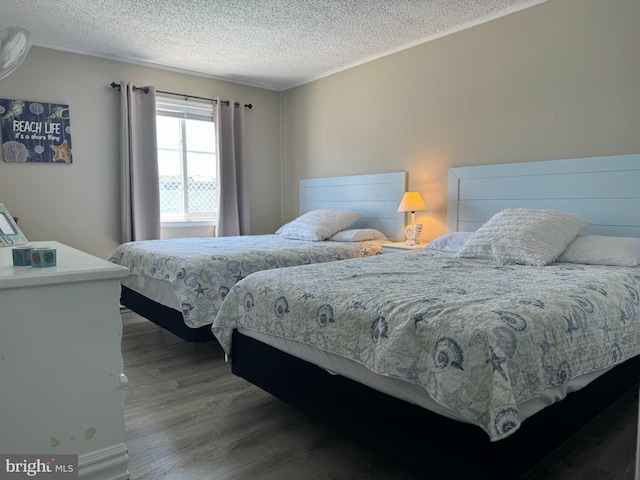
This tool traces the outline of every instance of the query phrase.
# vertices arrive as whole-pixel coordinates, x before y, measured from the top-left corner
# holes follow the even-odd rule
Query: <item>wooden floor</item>
[[[125,419],[130,460],[129,467],[132,480],[223,480],[327,480],[331,479],[408,480],[417,478],[399,467],[342,437],[333,431],[301,414],[275,398],[232,374],[219,345],[187,343],[132,313],[124,313],[123,358],[129,383],[125,388]],[[634,480],[637,413],[637,395],[633,395],[592,423],[536,470],[530,478],[549,480]]]

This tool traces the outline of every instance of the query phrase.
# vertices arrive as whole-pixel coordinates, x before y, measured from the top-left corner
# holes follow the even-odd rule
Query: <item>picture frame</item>
[[[0,128],[2,148],[0,154],[5,162],[16,163],[54,163],[69,164],[73,163],[73,153],[72,149],[69,105],[64,104],[14,99],[0,99]]]
[[[0,247],[14,246],[26,244],[28,242],[26,238],[11,215],[6,208],[4,204],[0,203]]]

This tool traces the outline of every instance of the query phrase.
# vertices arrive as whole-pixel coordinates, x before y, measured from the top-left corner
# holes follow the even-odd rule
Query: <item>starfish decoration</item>
[[[508,380],[504,371],[501,364],[506,362],[506,357],[501,357],[497,355],[492,347],[490,347],[491,357],[484,362],[491,365],[494,373],[497,371],[504,379],[506,381]]]
[[[203,287],[199,282],[198,286],[195,291],[196,291],[196,297],[199,297],[200,295],[205,293],[208,289],[208,288]]]
[[[418,367],[419,359],[414,359],[411,365],[407,367],[397,367],[398,372],[403,373],[405,379],[413,381],[417,383],[420,376],[421,375],[428,372],[427,368]]]
[[[51,145],[50,148],[54,150],[55,153],[53,159],[54,162],[60,160],[61,160],[65,163],[72,163],[71,157],[72,155],[72,151],[69,147],[65,139],[62,144],[58,145]]]

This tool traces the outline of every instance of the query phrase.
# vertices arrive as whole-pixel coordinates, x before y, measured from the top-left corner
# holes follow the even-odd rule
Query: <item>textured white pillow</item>
[[[470,258],[491,259],[504,263],[510,263],[541,266],[553,262],[575,238],[578,234],[589,222],[579,216],[553,210],[545,209],[537,210],[533,209],[515,208],[500,211],[478,229],[473,234],[456,255],[458,257]]]
[[[362,212],[358,212],[346,210],[318,209],[306,213],[300,216],[291,222],[284,225],[278,229],[276,233],[286,238],[310,241],[319,241],[326,240],[339,231],[347,229],[362,216]]]
[[[357,242],[375,240],[387,241],[388,239],[383,233],[375,229],[348,229],[337,232],[329,239],[330,241],[345,242]]]
[[[451,253],[457,253],[460,249],[467,241],[471,236],[473,232],[452,232],[443,235],[435,239],[423,248],[436,250]]]
[[[640,238],[604,236],[598,235],[579,235],[575,239],[557,259],[557,262],[589,264],[593,265],[626,266],[634,267],[640,265]]]

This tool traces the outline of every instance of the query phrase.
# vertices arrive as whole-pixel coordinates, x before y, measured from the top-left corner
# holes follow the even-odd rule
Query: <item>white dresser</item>
[[[0,248],[0,453],[5,454],[78,454],[78,479],[117,480],[129,478],[123,407],[124,400],[122,388],[126,382],[121,351],[122,325],[119,313],[120,280],[128,275],[127,269],[59,243],[52,242],[29,242],[34,246],[57,248],[57,266],[45,268],[13,267],[11,247]]]

